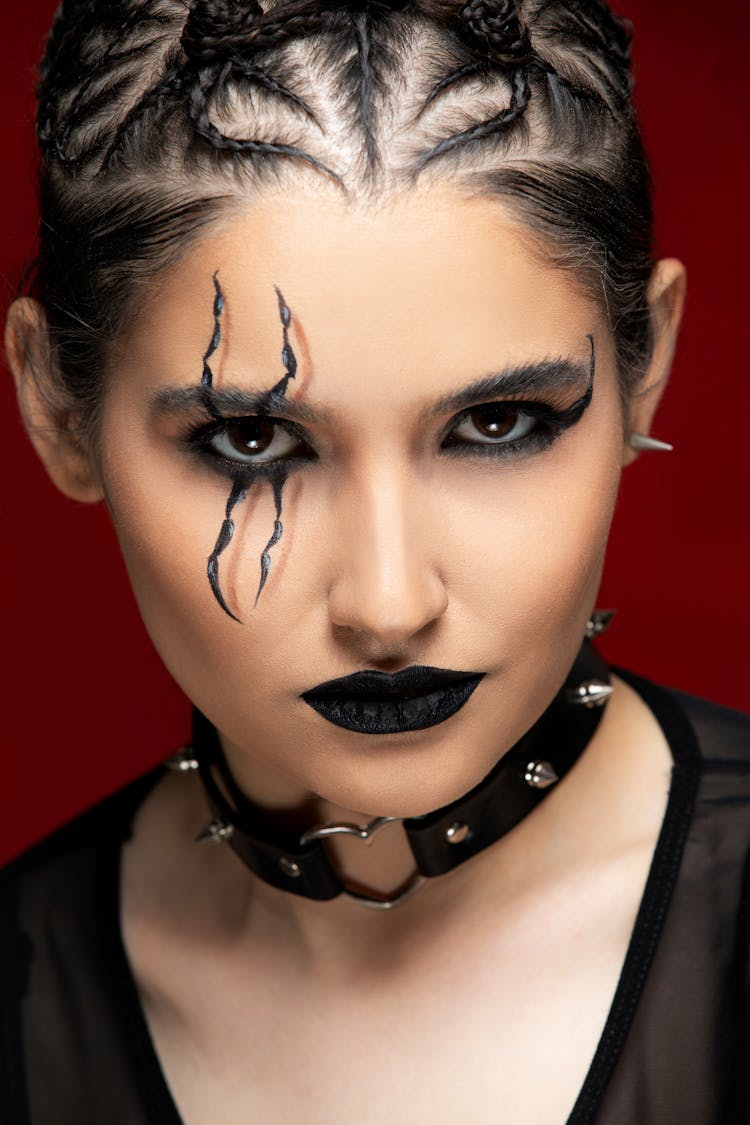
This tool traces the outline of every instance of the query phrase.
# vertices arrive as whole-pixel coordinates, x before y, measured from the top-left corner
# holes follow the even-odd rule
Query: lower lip
[[[484,677],[480,675],[462,682],[441,687],[417,697],[384,699],[380,701],[359,699],[347,697],[323,697],[305,696],[305,701],[320,715],[332,724],[353,732],[369,735],[384,735],[405,733],[428,729],[446,722],[463,708]]]

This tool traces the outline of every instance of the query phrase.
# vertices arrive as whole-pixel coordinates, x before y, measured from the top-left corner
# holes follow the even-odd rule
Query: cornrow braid
[[[248,43],[263,17],[263,10],[257,0],[249,0],[243,6],[230,0],[218,0],[214,3],[199,2],[191,4],[180,40],[182,48],[188,60],[196,65],[212,65],[222,58],[239,43]]]
[[[234,54],[246,55],[282,46],[288,41],[313,34],[323,27],[327,13],[343,7],[334,0],[324,0],[320,3],[294,0],[265,13],[257,1],[241,5],[228,0],[197,0],[191,6],[182,37],[183,50],[190,61],[202,66],[220,64]]]
[[[453,134],[438,143],[420,156],[415,169],[415,176],[419,174],[427,165],[461,146],[483,141],[488,138],[508,131],[522,121],[531,97],[531,91],[526,65],[513,70],[510,77],[511,93],[510,104],[492,117]]]
[[[651,213],[648,170],[631,101],[630,28],[601,0],[180,0],[63,0],[51,32],[40,74],[38,128],[42,156],[40,249],[33,290],[48,310],[51,346],[59,364],[60,393],[92,419],[104,380],[108,340],[125,329],[149,280],[183,255],[190,241],[234,204],[271,183],[289,185],[297,175],[314,174],[351,196],[403,190],[428,168],[471,192],[498,198],[536,232],[556,263],[574,273],[600,303],[611,324],[624,395],[636,384],[650,352],[647,282],[651,271]]]
[[[470,0],[459,11],[459,31],[474,50],[483,54],[490,65],[524,66],[530,62],[533,54],[529,32],[513,0],[500,0],[494,3],[490,0]]]
[[[188,115],[196,134],[208,142],[214,150],[238,154],[246,153],[256,156],[280,156],[291,157],[309,165],[343,187],[343,181],[337,173],[315,157],[294,145],[248,138],[239,138],[225,135],[210,119],[210,104],[213,96],[222,81],[231,70],[231,63],[227,63],[221,71],[211,74],[202,70],[195,77],[188,90]]]

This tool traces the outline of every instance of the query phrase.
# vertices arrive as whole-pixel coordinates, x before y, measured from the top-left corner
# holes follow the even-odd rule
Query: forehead
[[[372,206],[353,205],[330,193],[305,191],[265,196],[230,213],[220,224],[212,227],[156,285],[145,301],[127,342],[127,355],[159,380],[174,381],[175,369],[188,384],[210,337],[215,273],[225,297],[220,367],[224,376],[263,387],[279,369],[280,328],[277,288],[291,310],[296,329],[304,333],[318,374],[329,377],[331,388],[343,380],[425,379],[425,364],[438,391],[469,368],[488,369],[537,356],[585,353],[586,337],[599,322],[599,311],[571,276],[547,263],[530,235],[500,204],[434,188],[385,199]],[[325,398],[325,379],[317,389]]]

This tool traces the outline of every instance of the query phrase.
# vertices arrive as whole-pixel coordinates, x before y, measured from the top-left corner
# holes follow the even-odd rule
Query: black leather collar
[[[226,842],[254,874],[275,887],[315,900],[330,900],[344,894],[370,906],[386,910],[402,901],[423,879],[443,875],[497,841],[529,814],[572,768],[593,736],[611,692],[609,671],[589,643],[584,644],[566,682],[546,712],[479,785],[457,801],[428,815],[401,821],[416,862],[415,876],[390,898],[347,883],[336,870],[325,847],[325,838],[346,833],[367,841],[392,820],[384,817],[368,826],[348,825],[318,826],[302,834],[290,832],[248,801],[230,775],[215,728],[199,711],[194,711],[193,746],[167,763],[174,769],[198,769],[214,819],[199,839],[205,842]]]

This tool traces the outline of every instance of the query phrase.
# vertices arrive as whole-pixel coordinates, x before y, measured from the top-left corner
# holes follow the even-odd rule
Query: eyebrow
[[[538,391],[565,391],[591,381],[594,361],[592,340],[592,359],[590,363],[564,358],[550,358],[511,367],[486,375],[455,392],[441,398],[424,410],[421,415],[428,418],[458,411],[481,401],[506,396],[520,397]],[[161,388],[152,399],[152,410],[158,414],[201,408],[217,420],[233,417],[259,415],[277,416],[312,424],[331,424],[331,415],[308,404],[273,392],[231,387],[183,386]]]
[[[427,418],[458,411],[482,400],[507,396],[520,397],[542,390],[549,391],[563,391],[578,387],[591,381],[593,374],[593,340],[589,337],[592,343],[592,360],[587,362],[576,361],[566,358],[552,358],[503,369],[499,372],[488,374],[455,393],[443,397],[424,411]]]
[[[233,416],[277,415],[307,423],[321,423],[330,421],[329,415],[304,403],[271,391],[260,391],[230,387],[221,388],[201,386],[184,387],[166,387],[157,392],[152,401],[152,409],[158,414],[201,407],[215,419],[221,419]]]

